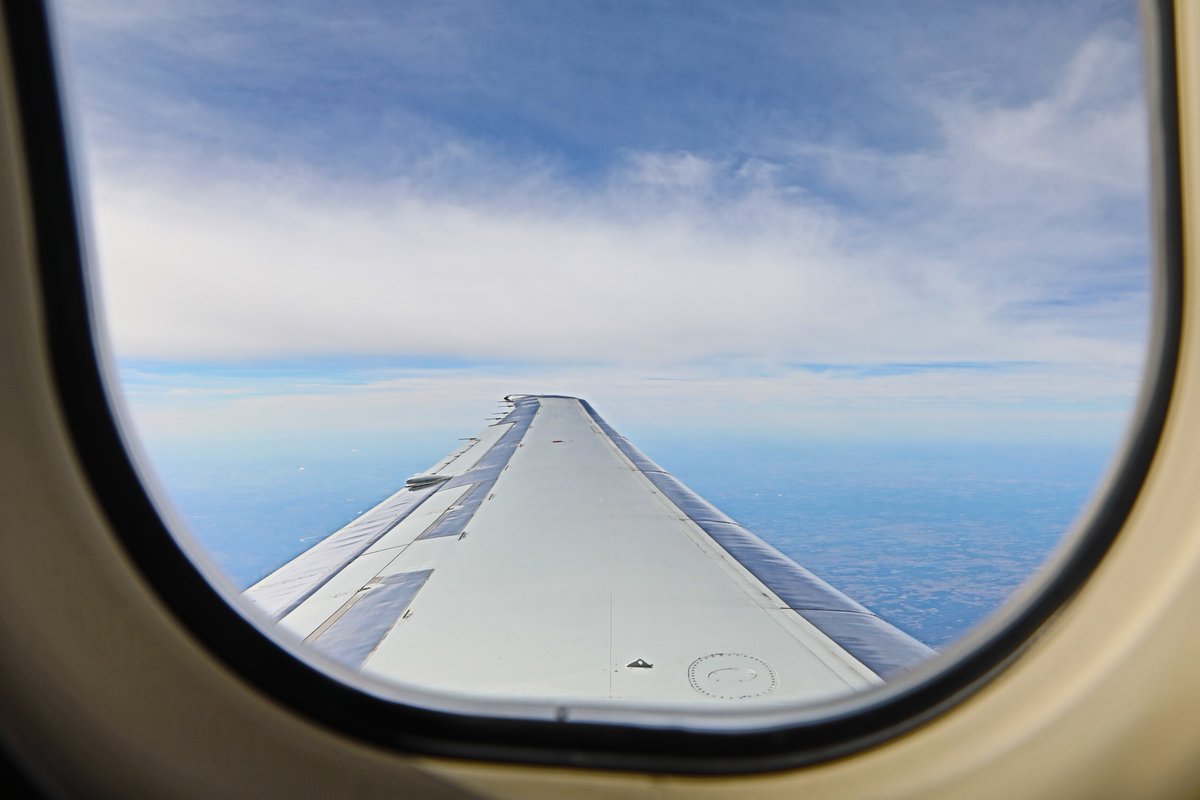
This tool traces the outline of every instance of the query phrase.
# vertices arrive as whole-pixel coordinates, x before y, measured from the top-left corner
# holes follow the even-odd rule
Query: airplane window
[[[455,714],[744,731],[790,724],[880,700],[971,651],[1050,579],[1094,518],[1136,425],[1153,319],[1145,96],[1136,8],[1113,2],[638,4],[293,4],[63,3],[56,6],[60,54],[93,246],[90,276],[113,400],[143,476],[182,547],[230,604],[303,662],[377,697]]]

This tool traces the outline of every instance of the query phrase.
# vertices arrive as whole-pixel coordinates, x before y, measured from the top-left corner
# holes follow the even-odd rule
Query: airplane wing
[[[636,701],[820,700],[880,683],[934,655],[933,650],[892,626],[749,532],[666,472],[606,423],[585,400],[560,396],[514,396],[509,413],[370,511],[248,589],[245,596],[287,630],[333,660],[385,680],[467,695]]]

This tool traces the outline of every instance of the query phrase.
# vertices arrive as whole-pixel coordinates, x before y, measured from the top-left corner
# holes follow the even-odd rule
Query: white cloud
[[[796,361],[1112,359],[1128,364],[1138,358],[1138,343],[1071,327],[1094,308],[1077,304],[1037,318],[1013,318],[1014,304],[1057,299],[1103,271],[1088,261],[1110,258],[1114,248],[1135,253],[1141,219],[1118,231],[1089,216],[1098,206],[1138,196],[1132,168],[1088,169],[1101,155],[1139,149],[1125,139],[1133,112],[1124,98],[1112,113],[1079,110],[1076,87],[1017,110],[946,109],[946,151],[887,159],[878,154],[825,152],[830,168],[858,171],[908,206],[899,219],[873,220],[791,192],[767,171],[722,163],[690,153],[635,153],[600,191],[571,186],[543,167],[512,184],[513,167],[481,165],[478,191],[436,189],[403,178],[376,183],[331,178],[294,166],[229,163],[199,165],[151,158],[133,168],[129,156],[97,158],[94,202],[105,296],[118,351],[130,357],[218,358],[340,353],[409,353],[450,358],[663,365],[722,357]],[[1136,286],[1126,315],[1138,316]],[[896,171],[901,193],[883,169]]]
[[[620,175],[623,180],[635,186],[642,186],[666,190],[673,193],[706,194],[712,189],[715,171],[715,166],[711,161],[685,151],[670,153],[658,153],[636,152],[628,155],[628,168]]]
[[[452,397],[491,398],[516,389],[641,398],[644,407],[683,399],[714,417],[749,397],[763,419],[803,405],[810,414],[859,406],[884,414],[886,403],[933,408],[967,400],[982,405],[1062,399],[1110,403],[1131,396],[1141,357],[1145,307],[1142,214],[1145,148],[1137,92],[1126,77],[1136,63],[1133,46],[1098,35],[1087,42],[1045,94],[1021,106],[991,107],[963,97],[922,98],[942,126],[942,146],[898,155],[829,143],[795,142],[788,157],[733,158],[684,151],[630,152],[600,183],[580,185],[549,161],[506,161],[467,140],[449,139],[393,177],[336,176],[299,164],[230,157],[200,162],[186,149],[129,150],[109,131],[89,153],[102,294],[116,353],[126,359],[213,361],[321,356],[416,356],[452,362],[522,364],[517,378],[435,372],[404,383],[401,395],[458,407]],[[1056,371],[965,371],[860,380],[795,371],[795,363],[869,364],[937,361],[1050,363]],[[374,384],[356,400],[327,392],[236,397],[238,414],[288,420],[282,409],[331,402],[373,405],[386,387]],[[814,171],[821,186],[794,178],[802,167]]]

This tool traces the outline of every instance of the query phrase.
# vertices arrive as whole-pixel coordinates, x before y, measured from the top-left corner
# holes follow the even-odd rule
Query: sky
[[[470,434],[503,394],[548,392],[585,396],[623,433],[714,430],[747,437],[1115,441],[1137,395],[1150,316],[1145,115],[1135,8],[1118,2],[378,3],[64,2],[59,7],[81,171],[91,212],[99,307],[132,418],[146,439],[211,443],[327,431],[332,438],[411,430],[434,436]]]

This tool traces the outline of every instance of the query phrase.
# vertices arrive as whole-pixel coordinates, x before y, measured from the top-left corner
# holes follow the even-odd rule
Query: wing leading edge
[[[895,628],[759,539],[666,472],[606,423],[585,400],[546,395],[513,397],[509,412],[408,486],[247,590],[245,597],[325,656],[385,680],[474,696],[592,701],[814,701],[875,685],[933,656],[934,651]]]

